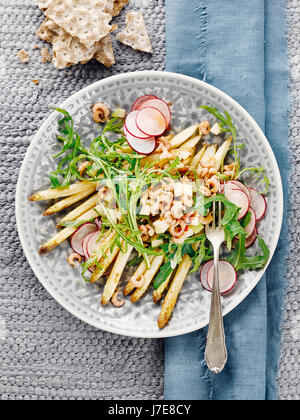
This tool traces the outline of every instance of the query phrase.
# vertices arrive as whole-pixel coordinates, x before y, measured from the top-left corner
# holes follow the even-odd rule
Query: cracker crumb
[[[36,79],[32,79],[32,81],[35,85],[39,85],[40,82]]]
[[[19,59],[21,63],[25,63],[29,62],[29,58],[28,55],[24,49],[23,49],[19,51],[18,54],[17,53]]]
[[[41,49],[42,63],[52,62],[52,58],[48,49],[47,48],[43,48]]]

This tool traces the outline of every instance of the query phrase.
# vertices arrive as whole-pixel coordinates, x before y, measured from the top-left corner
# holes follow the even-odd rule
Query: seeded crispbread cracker
[[[115,17],[119,15],[122,10],[124,6],[128,4],[130,0],[114,0],[113,7],[112,16]]]
[[[52,1],[53,0],[36,0],[36,2],[38,6],[41,10],[43,10],[47,9]]]
[[[115,63],[115,58],[110,34],[109,34],[101,40],[96,43],[91,47],[87,48],[76,39],[72,37],[61,28],[48,18],[45,19],[36,33],[43,40],[53,44],[53,55],[54,57],[53,62],[56,68],[61,69],[74,65],[78,63],[84,64],[94,57],[107,67],[112,67]],[[118,25],[113,25],[111,31],[116,30]]]
[[[142,12],[129,12],[126,17],[126,28],[117,35],[117,39],[122,43],[134,49],[148,53],[153,53],[153,51],[151,43],[144,20]]]
[[[78,39],[86,48],[90,48],[92,46],[98,41],[105,37],[110,31],[111,27],[109,24],[112,18],[110,14],[104,12],[107,8],[107,0],[53,0],[45,12],[45,15],[63,29],[71,36]]]
[[[56,68],[60,69],[74,65],[78,63],[84,64],[94,57],[105,66],[110,67],[115,64],[115,59],[110,34],[109,34],[101,40],[96,43],[91,47],[87,48],[76,39],[72,37],[56,24],[47,18],[43,23],[44,30],[51,32],[52,36],[53,52],[54,57],[53,62]],[[113,25],[112,30],[116,30],[116,25]]]
[[[112,16],[113,16],[114,2],[114,0],[106,0],[106,5],[104,9],[104,12],[110,14]]]
[[[104,12],[109,14],[112,15],[114,7],[114,1],[126,1],[128,2],[130,0],[104,0],[105,5],[103,6],[103,10]],[[39,8],[44,11],[48,8],[53,1],[54,0],[36,0],[36,2]]]
[[[109,68],[115,65],[116,62],[110,33],[99,42],[98,43],[98,49],[95,55],[94,56],[95,59],[104,65]]]
[[[97,42],[94,46],[88,49],[81,44],[67,33],[63,36],[58,36],[53,42],[53,62],[56,68],[61,69],[75,65],[80,62],[82,64],[87,63],[90,59],[94,58],[107,67],[111,67],[115,64],[115,60],[113,48],[111,40],[111,35],[109,34],[101,40]]]
[[[37,38],[38,37],[42,40],[49,43],[52,43],[54,38],[57,34],[58,25],[57,25],[48,18],[45,18],[44,20],[38,29],[36,33]]]

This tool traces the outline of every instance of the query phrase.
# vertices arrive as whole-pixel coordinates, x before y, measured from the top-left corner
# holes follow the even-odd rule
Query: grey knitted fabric
[[[299,158],[300,154],[300,0],[287,0],[287,8],[288,30],[287,36],[290,67],[290,90],[291,96],[290,125],[290,138],[291,160],[289,204],[288,212],[289,216],[290,229],[289,238],[290,252],[287,262],[287,269],[289,284],[287,291],[285,316],[282,325],[282,354],[278,380],[278,395],[281,400],[300,400],[300,282],[300,162]]]
[[[1,105],[0,114],[0,226],[1,232],[0,261],[0,399],[160,399],[163,394],[163,341],[122,337],[97,330],[77,320],[57,304],[47,293],[34,276],[23,254],[17,233],[14,211],[14,198],[18,172],[30,141],[49,112],[48,104],[58,105],[70,95],[93,82],[113,74],[138,70],[164,70],[164,0],[132,0],[126,10],[142,9],[155,52],[153,56],[137,52],[115,42],[117,65],[110,70],[95,62],[60,71],[55,70],[51,63],[41,64],[40,50],[34,49],[34,45],[45,46],[34,35],[43,17],[33,0],[1,0],[0,5],[0,101]],[[29,63],[25,65],[18,62],[17,53],[22,48],[29,54]],[[117,20],[119,27],[124,27],[125,11]],[[38,79],[40,83],[37,87],[31,79]]]
[[[148,69],[163,70],[165,53],[164,38],[164,0],[132,0],[128,10],[143,9],[155,52],[153,57],[133,51],[115,42],[117,65],[109,71],[95,62],[61,71],[55,70],[51,63],[41,64],[40,50],[34,49],[34,45],[45,46],[33,35],[43,18],[33,0],[1,0],[0,10],[0,213],[0,399],[163,399],[163,341],[122,337],[97,330],[81,322],[68,313],[52,299],[34,276],[23,254],[16,230],[14,210],[14,198],[18,172],[30,141],[49,111],[47,105],[59,104],[74,92],[95,81],[116,73]],[[299,305],[300,241],[300,200],[294,190],[290,197],[290,219],[293,227],[290,233],[291,249],[287,264],[289,281],[285,318],[282,326],[283,334],[283,348],[278,383],[279,399],[300,399],[299,375],[300,321]],[[291,112],[291,132],[292,168],[291,177],[298,193],[300,181],[299,154],[300,122],[300,0],[287,0],[289,25],[288,42],[291,67],[291,89],[294,94],[294,100]],[[18,51],[23,48],[28,52],[30,61],[25,65],[20,63],[16,56]],[[123,26],[125,12],[116,20]],[[31,79],[38,79],[40,83],[37,87]]]

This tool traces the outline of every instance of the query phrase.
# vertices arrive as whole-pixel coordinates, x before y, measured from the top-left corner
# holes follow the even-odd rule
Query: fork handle
[[[205,354],[205,358],[208,368],[214,373],[220,373],[226,365],[228,356],[225,341],[225,337],[220,293],[219,278],[219,249],[214,249],[214,278],[212,295],[210,313],[209,327]]]

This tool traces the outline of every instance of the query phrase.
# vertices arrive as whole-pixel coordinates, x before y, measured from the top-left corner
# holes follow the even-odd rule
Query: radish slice
[[[232,190],[234,189],[226,189],[225,187],[225,195],[228,200],[237,206],[241,208],[238,218],[239,220],[243,218],[247,213],[249,210],[250,204],[250,200],[249,200],[247,195],[240,189]]]
[[[245,243],[245,247],[246,249],[252,246],[256,241],[258,235],[258,231],[256,226],[253,233],[253,234],[247,238],[246,237]],[[238,240],[236,237],[233,241],[232,246],[233,249],[235,249],[238,242]]]
[[[245,231],[247,234],[247,235],[246,239],[250,237],[254,232],[256,228],[256,215],[254,211],[251,207],[249,207],[249,211],[247,211],[251,213],[251,219],[250,223],[246,226]]]
[[[170,124],[171,120],[171,113],[169,105],[163,100],[161,99],[155,98],[157,99],[152,99],[148,100],[141,105],[139,109],[142,110],[142,109],[150,107],[150,108],[154,108],[161,112],[165,118],[167,124],[167,128]]]
[[[160,111],[154,108],[148,108],[141,109],[138,113],[136,119],[136,124],[139,129],[144,133],[149,136],[159,136],[163,134],[167,127],[166,119]],[[128,126],[127,129],[128,131]]]
[[[125,121],[125,126],[126,132],[137,138],[142,139],[146,139],[150,137],[150,136],[144,133],[137,127],[136,120],[139,111],[134,111],[130,113],[129,113]]]
[[[262,220],[267,210],[267,203],[265,198],[263,195],[253,188],[249,188],[250,196],[250,204],[256,215],[257,222]]]
[[[84,252],[84,256],[87,261],[90,257],[90,253],[89,255],[87,246],[90,239],[93,235],[95,235],[96,232],[93,232],[91,233],[85,237],[82,243],[82,247]]]
[[[144,95],[136,100],[133,105],[131,111],[133,111],[138,110],[143,103],[149,100],[154,99],[158,99],[156,96],[152,95]]]
[[[248,248],[252,246],[256,241],[258,235],[258,231],[256,227],[252,235],[247,238],[245,242],[245,248]]]
[[[227,293],[233,289],[236,284],[237,280],[237,273],[233,265],[226,261],[220,261],[219,264],[219,278],[220,292],[222,295]],[[207,283],[211,290],[212,290],[213,286],[214,276],[214,266],[212,265],[209,269],[207,275]]]
[[[98,227],[94,223],[88,222],[79,227],[74,233],[71,238],[71,246],[74,252],[77,253],[83,257],[85,256],[84,250],[83,247],[83,241],[88,235],[97,231],[98,231]]]
[[[207,274],[209,270],[213,265],[214,264],[213,260],[210,260],[202,266],[200,273],[200,280],[203,287],[205,289],[211,292],[212,290],[208,284],[207,279]]]
[[[245,192],[249,199],[250,201],[250,193],[248,188],[241,182],[236,180],[231,180],[233,181],[228,181],[226,184],[226,188],[229,185],[233,187],[232,189],[236,189],[236,188],[240,189],[244,192]]]
[[[228,190],[241,190],[242,192],[242,189],[236,184],[232,181],[227,181],[225,187],[226,192]],[[224,184],[221,185],[221,190],[220,190],[223,195],[224,193]],[[250,201],[250,198],[249,199]]]
[[[151,137],[147,139],[140,139],[133,136],[129,133],[127,133],[126,136],[127,141],[131,148],[137,152],[137,153],[145,155],[151,154],[155,149],[156,145],[156,141],[154,137]]]
[[[95,252],[99,247],[99,243],[101,236],[102,238],[102,233],[98,231],[99,232],[95,232],[89,236],[85,245],[86,249],[86,255],[87,255],[89,259]]]

